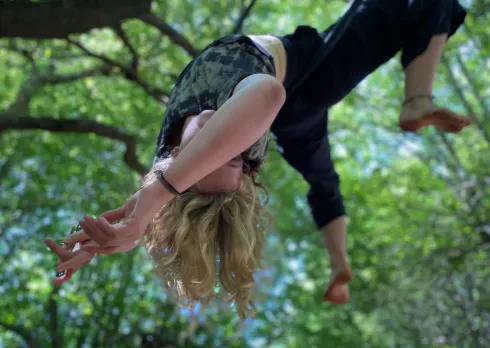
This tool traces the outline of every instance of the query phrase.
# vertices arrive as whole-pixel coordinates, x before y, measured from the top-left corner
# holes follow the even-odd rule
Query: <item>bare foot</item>
[[[348,283],[352,280],[353,276],[350,268],[348,265],[344,265],[341,267],[333,268],[329,284],[327,289],[322,300],[330,302],[334,304],[344,304],[350,301],[350,297]]]
[[[401,111],[399,125],[401,129],[405,131],[414,132],[426,126],[434,126],[442,131],[450,133],[459,133],[464,128],[468,126],[472,123],[470,119],[445,108],[442,108],[435,106],[430,98],[416,98],[404,105]]]

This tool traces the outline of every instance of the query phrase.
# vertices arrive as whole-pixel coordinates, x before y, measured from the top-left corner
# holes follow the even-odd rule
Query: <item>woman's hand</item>
[[[124,205],[117,209],[105,212],[100,216],[96,220],[90,216],[84,217],[79,223],[83,230],[72,234],[68,236],[64,239],[64,243],[72,245],[87,238],[93,240],[96,244],[88,244],[82,246],[82,250],[89,251],[93,253],[111,254],[130,250],[136,246],[136,242],[143,236],[146,228],[160,208],[172,197],[158,181],[136,192]],[[110,223],[120,221],[114,225]]]
[[[55,270],[58,272],[65,270],[65,275],[55,279],[55,282],[60,284],[70,279],[75,272],[80,268],[88,264],[96,254],[110,254],[126,252],[131,250],[136,247],[136,244],[131,242],[122,244],[118,247],[105,248],[101,247],[86,234],[81,230],[73,239],[76,247],[72,252],[60,246],[50,239],[45,241],[49,248],[59,256],[60,262]]]
[[[56,268],[56,272],[65,271],[64,275],[60,277],[56,277],[53,281],[56,285],[60,285],[71,279],[74,274],[79,269],[87,265],[94,257],[98,253],[108,254],[125,252],[133,249],[136,245],[132,243],[125,244],[117,248],[111,248],[107,250],[105,248],[101,248],[96,242],[90,239],[82,230],[76,237],[75,246],[72,251],[69,250],[69,246],[74,244],[66,244],[62,247],[54,241],[49,239],[45,240],[46,245],[58,256],[59,262]]]
[[[68,250],[70,245],[65,244],[64,246],[61,246],[54,241],[46,238],[45,242],[48,247],[58,256],[59,263],[55,271],[59,272],[64,270],[65,272],[63,276],[54,278],[53,281],[56,285],[60,285],[67,281],[71,279],[73,275],[77,270],[86,265],[92,260],[95,255],[96,254],[81,250],[80,249],[80,245],[94,243],[87,240],[75,244],[73,251]],[[76,262],[69,262],[73,260],[76,260]],[[65,266],[68,262],[68,267]]]

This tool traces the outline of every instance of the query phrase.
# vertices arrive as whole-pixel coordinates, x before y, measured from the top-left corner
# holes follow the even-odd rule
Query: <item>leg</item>
[[[387,0],[366,0],[360,8],[355,18],[335,47],[311,78],[305,82],[301,98],[312,105],[322,105],[331,106],[343,99],[353,88],[378,67],[389,60],[400,50],[404,50],[402,62],[406,68],[406,96],[409,98],[421,93],[430,95],[437,65],[441,56],[444,44],[448,36],[452,35],[464,19],[464,9],[454,0],[403,1]],[[332,269],[330,281],[323,299],[337,304],[346,303],[349,299],[348,284],[353,277],[347,260],[345,219],[341,218],[334,221],[325,227],[323,231],[325,244],[329,254]],[[423,97],[411,106],[423,101]],[[421,119],[427,116],[414,115]]]
[[[405,97],[408,98],[418,95],[431,95],[433,82],[435,77],[438,64],[442,55],[444,46],[447,39],[447,34],[438,34],[440,35],[433,36],[428,46],[426,51],[413,60],[405,69]]]
[[[405,102],[401,111],[399,124],[402,129],[408,131],[415,131],[425,126],[432,125],[445,132],[457,133],[467,126],[471,124],[470,120],[447,109],[436,107],[431,100],[432,88],[438,64],[442,55],[444,46],[448,36],[447,34],[440,34],[432,37],[426,51],[413,60],[405,69]]]
[[[307,81],[312,102],[322,102],[330,106],[341,100],[361,81],[380,66],[392,58],[398,51],[403,50],[402,62],[405,69],[407,100],[411,100],[404,111],[416,109],[409,113],[403,112],[402,128],[407,129],[405,121],[408,116],[411,123],[416,123],[417,129],[427,125],[435,125],[446,131],[457,131],[469,124],[467,120],[452,112],[433,106],[429,108],[413,107],[429,103],[429,98],[411,98],[418,95],[418,91],[430,97],[435,73],[447,37],[452,35],[464,20],[465,12],[456,0],[365,0],[352,22],[334,49],[321,65],[317,74]]]
[[[346,241],[346,236],[347,232],[346,225],[346,220],[345,216],[341,216],[333,221],[323,228],[324,243],[326,248],[327,248],[330,260],[331,272],[329,283],[326,291],[324,295],[324,300],[336,304],[343,304],[348,302],[350,298],[348,284],[352,279],[353,277],[348,261]]]

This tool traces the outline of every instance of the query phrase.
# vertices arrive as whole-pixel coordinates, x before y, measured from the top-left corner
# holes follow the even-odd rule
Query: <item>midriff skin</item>
[[[275,77],[283,84],[285,80],[286,75],[287,59],[286,52],[284,46],[280,40],[276,37],[269,35],[248,35],[253,41],[259,44],[263,47],[273,56],[275,65],[276,75]],[[186,117],[183,128],[184,130],[191,118],[198,115],[191,115]]]
[[[252,40],[262,46],[273,56],[275,65],[276,75],[275,77],[282,83],[284,83],[286,75],[287,60],[286,56],[286,52],[284,46],[280,40],[276,37],[269,35],[248,35]]]

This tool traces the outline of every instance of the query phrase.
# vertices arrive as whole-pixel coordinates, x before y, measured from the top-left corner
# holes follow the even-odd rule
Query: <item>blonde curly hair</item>
[[[208,195],[200,194],[197,187],[192,187],[181,195],[174,198],[157,213],[145,232],[144,245],[153,262],[158,275],[168,288],[176,288],[183,303],[191,308],[198,302],[206,303],[215,296],[215,287],[219,278],[221,286],[229,295],[229,301],[234,303],[240,318],[245,318],[252,304],[250,300],[250,289],[254,282],[253,274],[259,266],[264,242],[264,231],[271,220],[264,207],[267,199],[267,192],[263,195],[258,194],[263,187],[255,181],[255,174],[244,174],[241,184],[236,192]],[[172,162],[172,156],[155,163],[151,172],[145,177],[143,187],[155,181],[157,170],[166,170]]]

